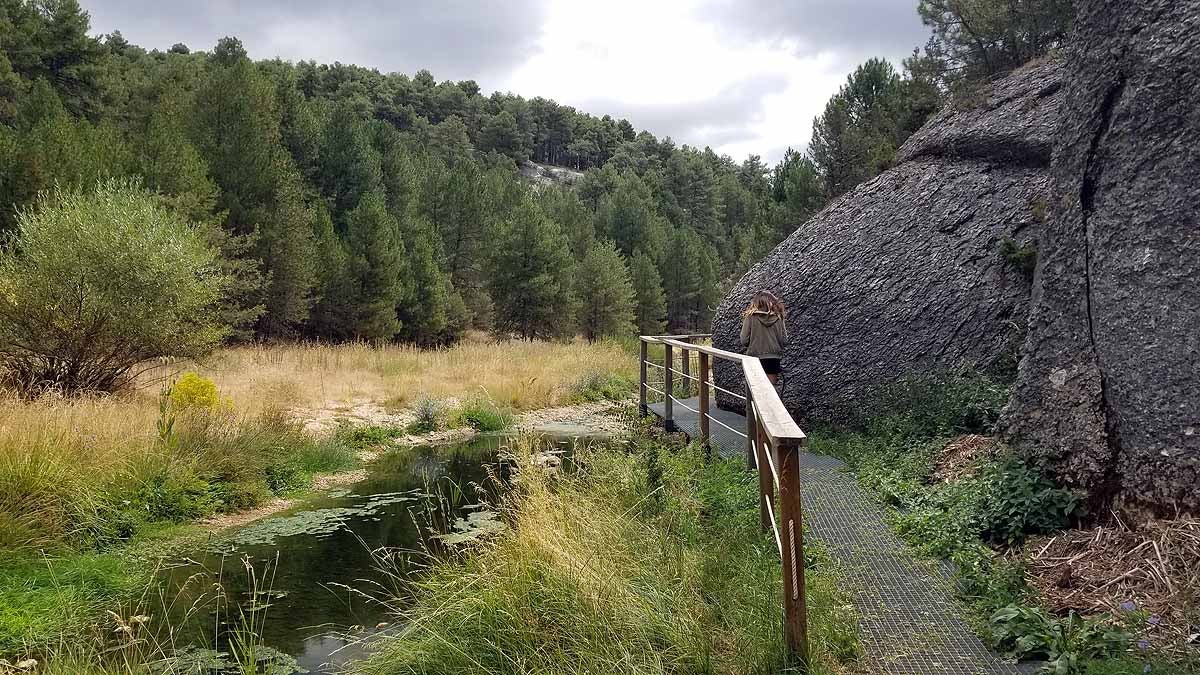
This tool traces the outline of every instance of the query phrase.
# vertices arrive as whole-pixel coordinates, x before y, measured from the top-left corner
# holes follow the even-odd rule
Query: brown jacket
[[[740,338],[742,345],[746,347],[745,351],[747,355],[762,358],[781,358],[788,341],[788,335],[785,322],[777,315],[772,313],[755,312],[743,318]]]

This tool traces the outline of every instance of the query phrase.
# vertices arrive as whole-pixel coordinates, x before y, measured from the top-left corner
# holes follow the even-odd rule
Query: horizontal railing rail
[[[662,394],[663,426],[669,431],[677,431],[675,411],[677,405],[697,415],[700,441],[707,446],[712,444],[711,422],[744,439],[748,466],[759,476],[759,509],[762,531],[772,533],[782,561],[784,634],[790,655],[803,666],[807,666],[808,649],[803,554],[803,527],[800,488],[799,457],[807,437],[792,418],[758,358],[720,349],[696,342],[712,338],[707,334],[641,336],[639,404],[642,416],[649,415],[649,392]],[[713,416],[713,390],[745,402],[745,430],[735,429]],[[738,364],[746,384],[744,396],[716,385],[712,377],[712,364],[719,360]],[[662,389],[652,387],[647,377],[651,368],[663,373]],[[650,359],[650,345],[662,345],[662,364]],[[698,408],[687,405],[693,382],[698,386]],[[694,375],[691,368],[693,355],[697,356],[698,366]],[[676,369],[676,353],[680,364]],[[676,374],[683,379],[676,383]]]

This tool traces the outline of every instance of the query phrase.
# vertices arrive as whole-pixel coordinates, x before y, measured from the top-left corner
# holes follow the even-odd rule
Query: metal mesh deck
[[[813,537],[821,541],[839,565],[841,586],[858,610],[860,634],[868,665],[883,673],[926,675],[1016,675],[1035,672],[1039,664],[1012,664],[993,654],[967,625],[964,610],[953,597],[954,582],[948,566],[921,560],[905,545],[887,524],[885,511],[864,493],[840,460],[820,455],[801,453],[801,488],[805,520]],[[724,457],[744,457],[745,439],[716,424],[711,424],[712,444]],[[692,437],[699,437],[699,416],[676,403],[673,416],[677,428]],[[745,417],[726,411],[718,411],[721,421],[735,429],[745,429]],[[650,404],[650,410],[662,418],[663,404]],[[682,404],[698,409],[698,399],[683,399]]]

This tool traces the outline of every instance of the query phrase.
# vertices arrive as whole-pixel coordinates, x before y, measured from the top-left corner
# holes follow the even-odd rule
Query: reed
[[[758,530],[753,487],[741,469],[721,463],[708,464],[695,447],[662,452],[644,445],[634,454],[615,449],[577,450],[577,475],[546,474],[530,458],[535,448],[527,442],[516,449],[520,469],[518,481],[501,508],[511,527],[494,539],[452,559],[435,564],[396,605],[400,631],[384,639],[374,655],[351,668],[358,675],[479,672],[502,673],[763,673],[786,672],[781,622],[780,565],[772,544]],[[855,623],[838,597],[830,569],[813,569],[809,575],[814,654],[812,673],[842,673],[857,652]]]

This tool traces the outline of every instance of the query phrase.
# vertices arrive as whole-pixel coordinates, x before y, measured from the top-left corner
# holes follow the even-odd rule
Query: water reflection
[[[387,591],[388,578],[377,570],[372,550],[381,548],[421,549],[422,530],[431,514],[451,524],[458,518],[468,519],[485,492],[494,493],[505,478],[506,467],[498,458],[503,437],[485,436],[451,448],[418,448],[386,454],[369,467],[366,479],[352,486],[316,497],[299,507],[210,540],[196,550],[183,552],[184,562],[161,572],[167,597],[175,599],[168,613],[182,632],[176,632],[176,644],[211,645],[218,620],[213,603],[187,617],[187,607],[211,594],[218,578],[227,598],[249,600],[251,589],[240,559],[246,556],[259,571],[273,566],[273,579],[261,580],[258,591],[273,590],[261,636],[265,644],[295,657],[300,667],[316,674],[335,672],[336,666],[361,655],[361,640],[382,629],[392,620],[388,610],[362,591]]]

